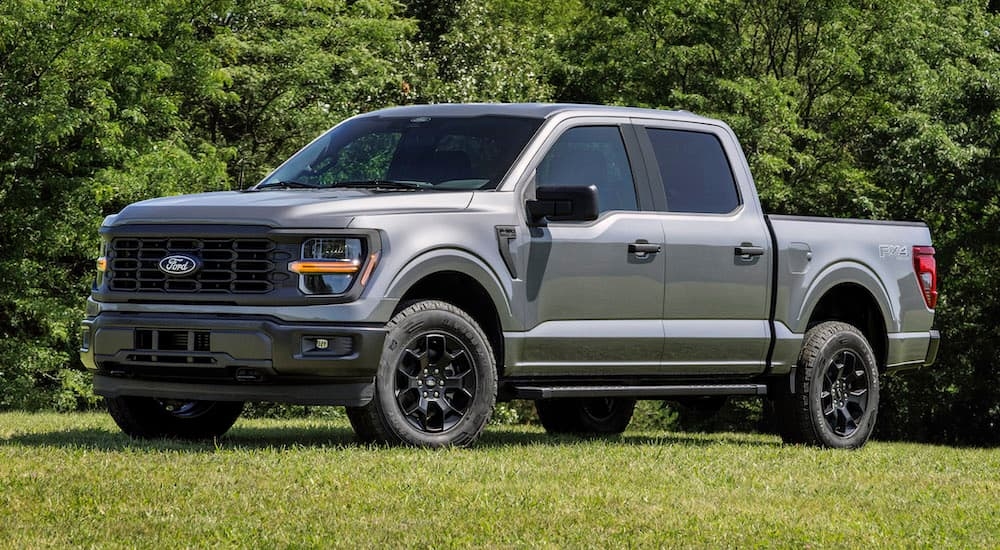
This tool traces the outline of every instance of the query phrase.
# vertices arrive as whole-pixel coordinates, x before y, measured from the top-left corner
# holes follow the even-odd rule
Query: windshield
[[[541,123],[540,119],[501,116],[479,116],[475,117],[412,117],[401,118],[367,117],[352,120],[336,127],[291,158],[257,186],[289,189],[365,185],[403,189],[476,190],[495,188]]]

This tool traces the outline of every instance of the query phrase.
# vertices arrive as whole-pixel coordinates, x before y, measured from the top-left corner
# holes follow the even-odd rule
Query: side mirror
[[[596,219],[598,215],[598,194],[596,186],[570,186],[555,185],[536,187],[535,191],[536,199],[526,201],[529,226],[545,226],[548,221],[587,221]]]

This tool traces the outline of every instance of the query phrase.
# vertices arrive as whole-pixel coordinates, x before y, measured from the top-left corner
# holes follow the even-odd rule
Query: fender
[[[511,306],[513,290],[509,281],[500,279],[492,268],[479,257],[461,249],[449,248],[439,248],[426,251],[410,259],[396,274],[389,284],[385,296],[390,299],[399,300],[414,285],[423,278],[436,273],[448,271],[461,273],[474,279],[487,291],[496,309],[503,331],[522,330],[520,321],[514,317]]]
[[[887,334],[899,332],[900,328],[895,320],[899,318],[900,305],[897,298],[893,299],[876,273],[862,263],[850,261],[839,261],[828,266],[813,279],[803,301],[800,309],[791,329],[797,333],[804,333],[810,317],[821,299],[834,287],[847,283],[853,283],[867,290],[875,300],[881,312]]]

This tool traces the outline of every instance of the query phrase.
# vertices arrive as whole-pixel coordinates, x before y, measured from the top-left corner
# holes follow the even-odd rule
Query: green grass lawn
[[[14,548],[85,546],[181,548],[214,546],[277,547],[371,547],[536,546],[559,547],[685,546],[868,547],[872,546],[995,547],[1000,543],[1000,451],[873,442],[857,453],[785,446],[772,436],[733,434],[690,435],[652,431],[630,431],[618,439],[553,438],[532,427],[492,426],[476,448],[439,451],[359,446],[345,421],[320,419],[242,420],[218,443],[134,442],[121,434],[105,414],[0,414],[0,546]]]

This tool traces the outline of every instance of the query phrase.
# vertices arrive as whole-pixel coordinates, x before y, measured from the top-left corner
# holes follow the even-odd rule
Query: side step
[[[516,386],[512,389],[514,398],[527,399],[541,399],[579,397],[628,397],[650,399],[686,396],[754,395],[758,396],[767,395],[767,386],[763,384],[705,384],[701,385],[611,386],[542,386],[536,385]]]

